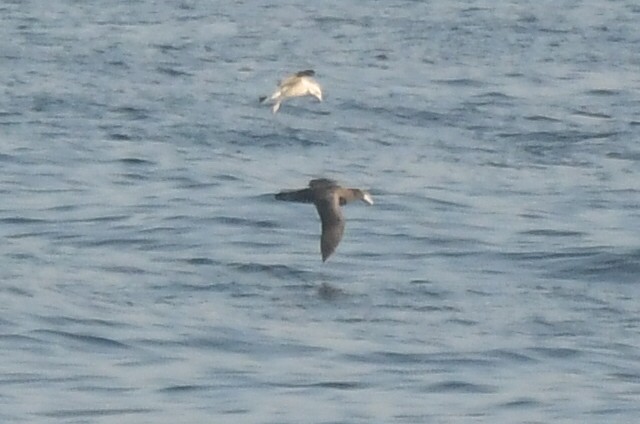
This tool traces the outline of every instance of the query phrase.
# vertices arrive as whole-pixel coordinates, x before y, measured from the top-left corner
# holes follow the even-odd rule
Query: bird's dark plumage
[[[321,250],[323,262],[333,253],[341,240],[344,232],[345,221],[341,206],[353,200],[358,199],[363,201],[369,204],[373,204],[373,200],[368,192],[359,189],[345,188],[338,185],[334,180],[326,179],[314,179],[309,182],[309,187],[301,190],[285,191],[279,193],[275,195],[276,199],[287,201],[307,203],[314,203],[320,217],[322,226],[321,243]]]
[[[297,77],[309,76],[313,76],[315,75],[315,71],[313,70],[304,70],[302,71],[298,71],[296,74]]]

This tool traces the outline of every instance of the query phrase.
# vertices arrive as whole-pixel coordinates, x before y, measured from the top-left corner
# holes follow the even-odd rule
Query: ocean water
[[[0,4],[0,299],[0,421],[8,423],[631,423],[640,415],[640,57],[640,8],[634,1],[334,1],[330,2],[106,1],[99,3],[60,0],[51,2],[5,1]],[[319,222],[313,206],[274,201],[273,192],[303,187],[314,177],[333,177],[346,185],[370,189],[376,203],[347,205],[347,231],[335,255],[322,264],[319,251]],[[272,91],[278,78],[298,69],[315,69],[326,96],[323,103],[307,98],[286,102],[276,116],[256,99]]]

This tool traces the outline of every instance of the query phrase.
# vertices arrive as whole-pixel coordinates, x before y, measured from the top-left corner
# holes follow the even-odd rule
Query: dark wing
[[[336,181],[331,179],[324,178],[320,178],[318,179],[314,179],[309,182],[309,187],[315,190],[316,189],[330,189],[334,188],[339,187]]]
[[[332,192],[327,192],[327,194],[315,200],[315,204],[321,219],[322,224],[321,247],[322,258],[323,262],[334,252],[342,238],[344,231],[345,224],[342,212],[338,202],[338,197]]]
[[[307,203],[314,203],[314,198],[312,189],[308,188],[307,189],[288,191],[283,191],[275,195],[275,198],[278,200]]]
[[[304,70],[302,71],[297,72],[294,74],[286,77],[281,80],[277,83],[280,88],[281,88],[288,85],[293,85],[298,83],[298,79],[297,78],[308,76],[314,76],[315,72],[312,70]]]
[[[295,74],[298,77],[310,76],[314,76],[315,75],[315,71],[313,70],[302,70],[304,71],[300,71]]]

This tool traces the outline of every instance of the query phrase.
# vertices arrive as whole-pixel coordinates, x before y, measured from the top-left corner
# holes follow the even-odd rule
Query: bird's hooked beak
[[[363,196],[362,200],[369,205],[373,205],[374,203],[372,198],[370,194],[365,192],[363,195]]]

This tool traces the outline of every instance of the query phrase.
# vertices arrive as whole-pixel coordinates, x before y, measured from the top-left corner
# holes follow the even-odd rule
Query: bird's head
[[[373,205],[374,203],[372,197],[369,192],[363,191],[362,192],[362,201],[368,204],[369,205]]]
[[[369,205],[373,205],[374,203],[372,197],[369,192],[363,190],[357,189],[352,189],[353,194],[356,199],[360,199],[361,200]]]

